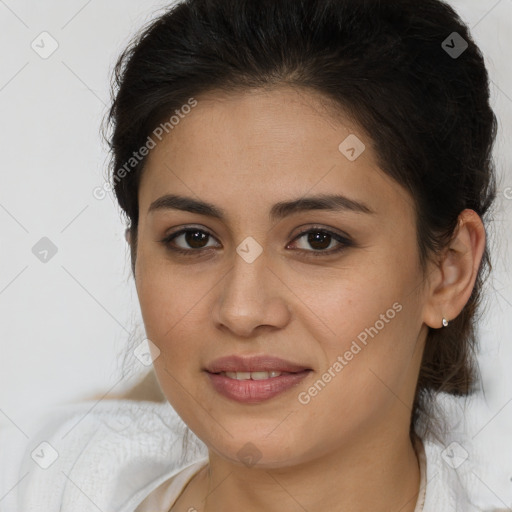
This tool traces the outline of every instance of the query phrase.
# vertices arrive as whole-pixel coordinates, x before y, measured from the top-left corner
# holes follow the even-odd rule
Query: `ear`
[[[125,239],[128,244],[131,245],[131,237],[130,228],[126,228],[125,233]]]
[[[430,283],[427,300],[424,309],[423,321],[432,328],[441,328],[443,316],[449,321],[458,316],[468,301],[473,290],[485,247],[486,236],[484,227],[480,217],[474,210],[466,209],[459,216],[459,222],[453,238],[437,265],[429,277]]]

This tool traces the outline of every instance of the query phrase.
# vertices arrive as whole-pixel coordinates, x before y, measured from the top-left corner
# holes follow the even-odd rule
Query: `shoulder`
[[[48,512],[74,510],[118,510],[126,503],[140,501],[166,478],[205,452],[196,438],[191,440],[191,450],[184,453],[182,447],[184,424],[168,403],[124,400],[106,400],[98,402],[86,402],[56,407],[35,417],[26,416],[18,425],[0,429],[0,507],[7,512],[22,510],[26,512],[44,511]]]
[[[466,512],[499,512],[506,509],[500,509],[490,503],[486,503],[484,496],[488,494],[484,484],[485,475],[488,471],[487,463],[479,457],[472,444],[470,437],[458,435],[456,440],[441,442],[432,438],[422,438],[426,462],[426,491],[423,512],[458,512],[462,510]]]
[[[187,485],[194,476],[208,464],[208,456],[204,458],[185,467],[168,479],[164,481],[156,488],[141,502],[137,502],[137,507],[134,512],[151,512],[168,511],[173,507]],[[133,502],[120,512],[133,512]]]

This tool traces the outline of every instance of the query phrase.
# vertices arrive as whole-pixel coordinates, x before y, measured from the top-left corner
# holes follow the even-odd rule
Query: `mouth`
[[[216,374],[223,373],[228,374],[232,378],[236,378],[239,380],[243,380],[251,378],[255,380],[260,380],[264,378],[275,377],[279,375],[269,375],[271,374],[298,373],[307,370],[312,370],[308,366],[285,360],[281,358],[269,355],[247,356],[232,355],[214,360],[213,362],[206,366],[205,370],[210,373]],[[234,374],[240,374],[241,377],[235,377]]]
[[[276,357],[264,355],[247,357],[235,356],[230,356],[215,360],[204,369],[214,390],[224,397],[239,402],[247,404],[256,404],[270,399],[296,386],[314,370],[304,365],[284,360]]]
[[[297,372],[265,371],[239,372],[224,371],[215,374],[220,375],[233,379],[240,380],[263,380],[271,378],[275,378],[284,375],[290,375]]]

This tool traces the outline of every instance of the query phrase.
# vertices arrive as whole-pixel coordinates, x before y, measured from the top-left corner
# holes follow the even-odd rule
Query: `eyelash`
[[[329,256],[340,252],[349,247],[354,245],[352,241],[341,235],[324,228],[314,226],[300,233],[291,241],[294,242],[306,235],[312,233],[320,233],[328,235],[335,239],[341,246],[335,249],[332,249],[328,251],[322,250],[311,250],[297,249],[301,253],[306,253],[314,257]],[[193,249],[184,249],[171,246],[171,242],[178,237],[189,232],[201,232],[213,238],[216,238],[206,231],[198,228],[189,227],[170,234],[160,241],[168,250],[191,257],[197,257],[202,255],[203,251],[207,251],[213,248]]]

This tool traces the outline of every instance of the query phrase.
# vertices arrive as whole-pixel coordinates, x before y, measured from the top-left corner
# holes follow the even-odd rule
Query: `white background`
[[[137,375],[122,379],[122,359],[129,335],[138,326],[137,337],[144,339],[120,213],[111,195],[100,201],[91,192],[104,183],[107,171],[107,152],[98,130],[109,103],[109,80],[114,61],[136,30],[168,4],[164,1],[118,0],[29,1],[0,0],[0,116],[2,144],[0,168],[0,425],[14,422],[22,411],[98,396],[119,394],[136,380]],[[482,452],[495,463],[496,472],[484,483],[498,502],[512,507],[512,356],[512,294],[509,245],[512,231],[512,199],[505,198],[505,190],[512,185],[512,65],[512,0],[459,0],[450,2],[468,24],[485,57],[492,80],[492,103],[501,124],[495,154],[500,180],[495,220],[489,233],[493,246],[494,274],[487,287],[487,307],[480,331],[482,348],[479,360],[486,397],[476,396],[464,418]],[[49,32],[60,46],[48,59],[42,59],[30,46],[43,30]],[[31,248],[44,236],[57,245],[58,253],[47,263],[39,262]],[[140,376],[147,369],[139,364]]]

